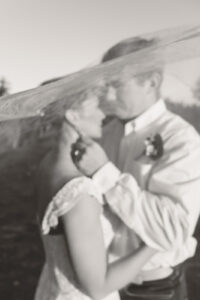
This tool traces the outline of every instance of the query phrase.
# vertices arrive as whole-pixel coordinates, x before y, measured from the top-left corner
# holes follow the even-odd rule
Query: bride
[[[105,114],[100,110],[98,96],[93,90],[80,96],[65,112],[58,140],[55,146],[46,156],[41,163],[37,176],[36,189],[38,205],[38,214],[41,236],[43,242],[46,259],[36,291],[35,300],[77,300],[100,299],[119,300],[118,290],[134,280],[144,263],[156,252],[144,245],[138,250],[133,252],[128,256],[113,261],[109,250],[114,236],[114,228],[117,223],[114,216],[103,203],[103,198],[91,179],[83,176],[75,166],[71,157],[72,147],[81,135],[92,138],[100,138],[102,121]]]

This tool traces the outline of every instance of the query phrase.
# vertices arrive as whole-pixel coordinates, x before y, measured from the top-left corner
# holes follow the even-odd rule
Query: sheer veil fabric
[[[127,66],[131,66],[131,71],[130,76],[137,75],[148,71],[158,66],[189,59],[200,56],[200,25],[184,26],[176,28],[167,29],[152,33],[140,35],[139,37],[149,40],[153,39],[155,41],[154,45],[149,44],[146,48],[102,64],[88,67],[72,74],[66,76],[55,82],[34,89],[8,96],[3,97],[0,102],[0,121],[17,119],[22,118],[37,117],[41,117],[50,111],[49,107],[53,108],[55,114],[59,114],[63,107],[67,108],[76,99],[76,95],[89,88],[114,77],[116,79],[120,76],[120,72],[124,70]],[[139,38],[134,37],[130,39]]]
[[[77,72],[63,77],[58,80],[50,80],[48,84],[43,85],[36,88],[15,94],[1,97],[0,102],[0,137],[1,145],[0,154],[25,146],[30,143],[35,144],[36,140],[56,134],[56,127],[63,116],[63,112],[70,107],[72,103],[78,99],[81,93],[98,85],[104,85],[107,80],[119,78],[120,74],[125,70],[127,66],[131,66],[131,71],[130,76],[132,76],[147,72],[157,66],[171,64],[200,57],[200,25],[183,26],[176,28],[167,29],[156,32],[141,35],[137,37],[133,37],[127,40],[143,38],[149,41],[153,39],[155,42],[153,47],[151,43],[146,48],[136,52],[108,62],[100,64],[101,57],[85,68]]]

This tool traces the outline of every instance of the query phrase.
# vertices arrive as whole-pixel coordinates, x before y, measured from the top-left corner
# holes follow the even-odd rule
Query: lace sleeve
[[[73,179],[62,187],[53,198],[47,207],[42,223],[41,229],[43,234],[48,234],[51,227],[56,227],[58,224],[58,218],[65,214],[73,208],[78,202],[81,194],[87,194],[94,197],[98,201],[103,205],[103,199],[102,195],[91,179],[86,177],[79,177],[74,179]]]

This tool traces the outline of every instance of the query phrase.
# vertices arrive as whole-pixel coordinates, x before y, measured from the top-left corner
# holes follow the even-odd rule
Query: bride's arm
[[[142,246],[137,252],[109,264],[107,260],[107,254],[105,248],[100,220],[101,206],[94,198],[84,195],[82,198],[74,208],[62,217],[63,222],[73,267],[79,281],[82,287],[89,296],[93,299],[100,299],[112,292],[120,289],[132,281],[143,266],[156,251],[145,246]]]

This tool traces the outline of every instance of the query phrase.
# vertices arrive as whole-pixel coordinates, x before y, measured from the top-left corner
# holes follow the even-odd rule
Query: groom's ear
[[[65,117],[67,121],[73,125],[77,126],[76,125],[78,124],[79,120],[79,115],[77,111],[73,110],[67,110],[65,113]]]

